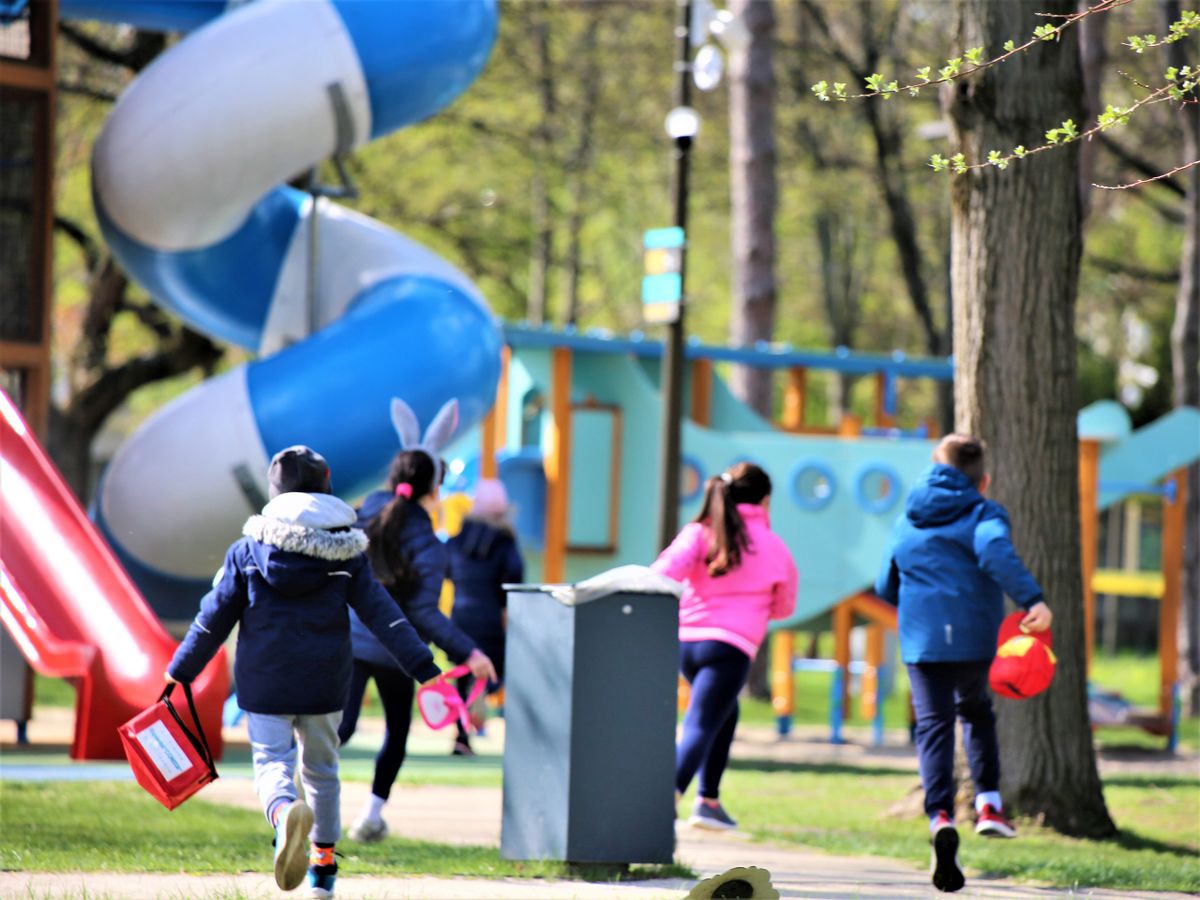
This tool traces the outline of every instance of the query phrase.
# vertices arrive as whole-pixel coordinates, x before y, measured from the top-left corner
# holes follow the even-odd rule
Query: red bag
[[[989,670],[989,684],[996,693],[1012,699],[1027,699],[1037,695],[1049,688],[1054,676],[1057,660],[1052,648],[1052,638],[1049,630],[1033,633],[1026,632],[1019,623],[1027,613],[1020,611],[1010,614],[1003,622],[999,633],[997,653]]]
[[[156,703],[119,727],[118,731],[137,782],[156,799],[169,809],[174,809],[218,776],[209,746],[196,710],[191,689],[187,683],[182,686],[196,730],[194,735],[186,726],[169,699],[175,684],[169,682]]]

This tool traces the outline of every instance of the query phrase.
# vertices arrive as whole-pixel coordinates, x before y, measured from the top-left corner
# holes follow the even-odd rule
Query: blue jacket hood
[[[910,493],[906,503],[906,516],[918,529],[943,525],[959,520],[984,502],[984,498],[967,475],[952,466],[941,464],[932,464],[920,477]]]

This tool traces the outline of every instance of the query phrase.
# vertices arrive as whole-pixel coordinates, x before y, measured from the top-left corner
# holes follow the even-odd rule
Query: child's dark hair
[[[954,467],[964,473],[976,487],[981,483],[986,473],[985,453],[987,445],[981,440],[969,435],[958,433],[952,433],[941,439],[934,451],[933,458],[935,462]]]
[[[394,495],[392,499],[365,529],[369,539],[368,555],[375,577],[388,588],[411,582],[415,574],[410,569],[409,555],[399,538],[412,505],[433,492],[444,468],[423,450],[402,450],[394,458],[389,469],[388,484]]]
[[[766,472],[756,464],[742,462],[736,464],[720,475],[709,478],[706,483],[702,507],[694,520],[709,526],[711,537],[706,559],[710,576],[721,576],[741,565],[743,553],[749,548],[749,538],[744,520],[736,508],[738,504],[760,504],[771,492],[771,481]]]

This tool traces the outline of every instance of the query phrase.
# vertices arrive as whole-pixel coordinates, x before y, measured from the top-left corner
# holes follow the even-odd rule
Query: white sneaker
[[[358,818],[352,825],[348,833],[349,838],[360,843],[372,843],[381,841],[388,835],[388,825],[383,819]]]

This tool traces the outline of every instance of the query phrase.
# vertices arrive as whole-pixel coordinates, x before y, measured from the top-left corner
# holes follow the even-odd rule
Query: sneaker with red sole
[[[952,819],[946,811],[939,811],[931,824],[932,837],[931,872],[933,886],[943,892],[957,892],[965,886],[965,879],[958,858],[959,836]]]
[[[985,804],[982,810],[978,813],[974,832],[984,837],[1003,838],[1013,838],[1017,837],[1017,831],[1010,821],[998,810],[990,804]]]

